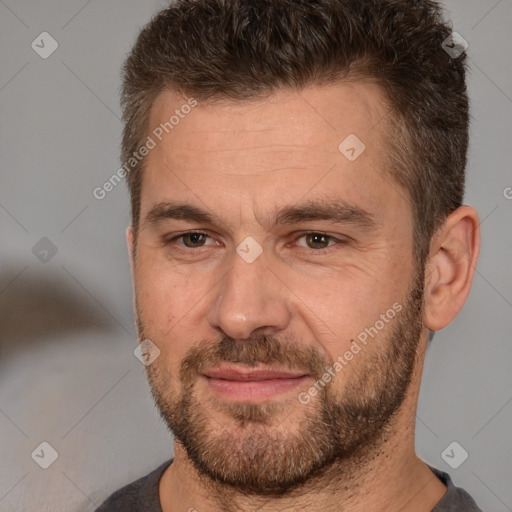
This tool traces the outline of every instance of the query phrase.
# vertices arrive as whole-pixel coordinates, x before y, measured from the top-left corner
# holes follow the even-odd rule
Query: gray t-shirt
[[[172,458],[147,475],[113,493],[95,512],[162,512],[159,499],[159,482],[164,472],[173,460]],[[429,466],[434,473],[447,487],[447,491],[431,512],[482,512],[475,502],[465,490],[455,487],[449,475],[435,468]]]

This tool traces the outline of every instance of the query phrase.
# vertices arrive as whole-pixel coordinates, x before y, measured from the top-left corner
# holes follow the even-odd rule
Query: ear
[[[127,246],[130,264],[131,274],[133,279],[134,273],[134,258],[135,242],[135,238],[132,226],[131,225],[127,228],[126,232],[126,236]]]
[[[470,291],[479,254],[480,246],[480,227],[478,214],[475,209],[467,206],[461,206],[451,213],[431,241],[430,251],[425,270],[425,306],[424,323],[426,327],[432,331],[437,331],[449,325],[461,310],[466,301]]]

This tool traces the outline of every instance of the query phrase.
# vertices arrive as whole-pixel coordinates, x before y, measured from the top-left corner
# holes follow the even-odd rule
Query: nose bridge
[[[248,338],[254,330],[264,327],[277,331],[285,328],[289,321],[290,317],[285,291],[282,284],[267,267],[270,263],[265,255],[261,253],[253,260],[244,258],[244,251],[251,252],[250,240],[240,244],[230,261],[231,267],[219,284],[218,294],[209,314],[209,321],[212,327],[219,328],[228,335],[236,339]]]

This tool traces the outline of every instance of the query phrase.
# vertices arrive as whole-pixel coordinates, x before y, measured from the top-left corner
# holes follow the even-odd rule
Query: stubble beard
[[[325,359],[317,349],[311,347],[307,350],[299,344],[282,342],[270,335],[239,341],[224,336],[218,344],[202,342],[189,349],[180,366],[178,391],[172,392],[175,380],[158,360],[146,368],[153,396],[162,417],[178,442],[183,446],[198,475],[213,488],[241,492],[246,495],[282,496],[311,483],[335,479],[346,482],[351,480],[356,469],[374,458],[390,434],[389,428],[405,399],[414,370],[422,326],[424,270],[416,272],[410,292],[396,317],[391,335],[386,338],[382,331],[362,351],[373,351],[363,366],[352,363],[340,372],[347,381],[339,397],[328,383],[307,406],[294,399],[281,404],[277,400],[260,404],[224,402],[213,397],[205,401],[198,398],[195,385],[203,370],[228,362],[305,369],[317,381],[334,362]],[[142,340],[147,335],[140,309],[136,304],[139,335]],[[379,351],[372,343],[385,347]]]

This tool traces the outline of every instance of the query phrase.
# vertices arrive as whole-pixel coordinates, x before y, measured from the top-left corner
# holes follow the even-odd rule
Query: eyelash
[[[308,249],[316,255],[322,255],[331,252],[332,249],[339,245],[345,244],[348,240],[344,239],[339,239],[333,236],[323,232],[311,231],[300,233],[294,240],[295,242],[307,235],[318,235],[326,237],[330,241],[335,241],[337,244],[321,249],[312,249],[304,246],[303,249]],[[164,240],[164,246],[167,246],[179,239],[180,239],[187,235],[194,234],[204,235],[207,237],[212,238],[207,232],[192,230],[180,234],[169,239]],[[201,249],[205,246],[201,246],[197,248],[186,248],[186,247],[177,245],[177,251],[188,253],[191,251],[197,251],[197,249]]]

